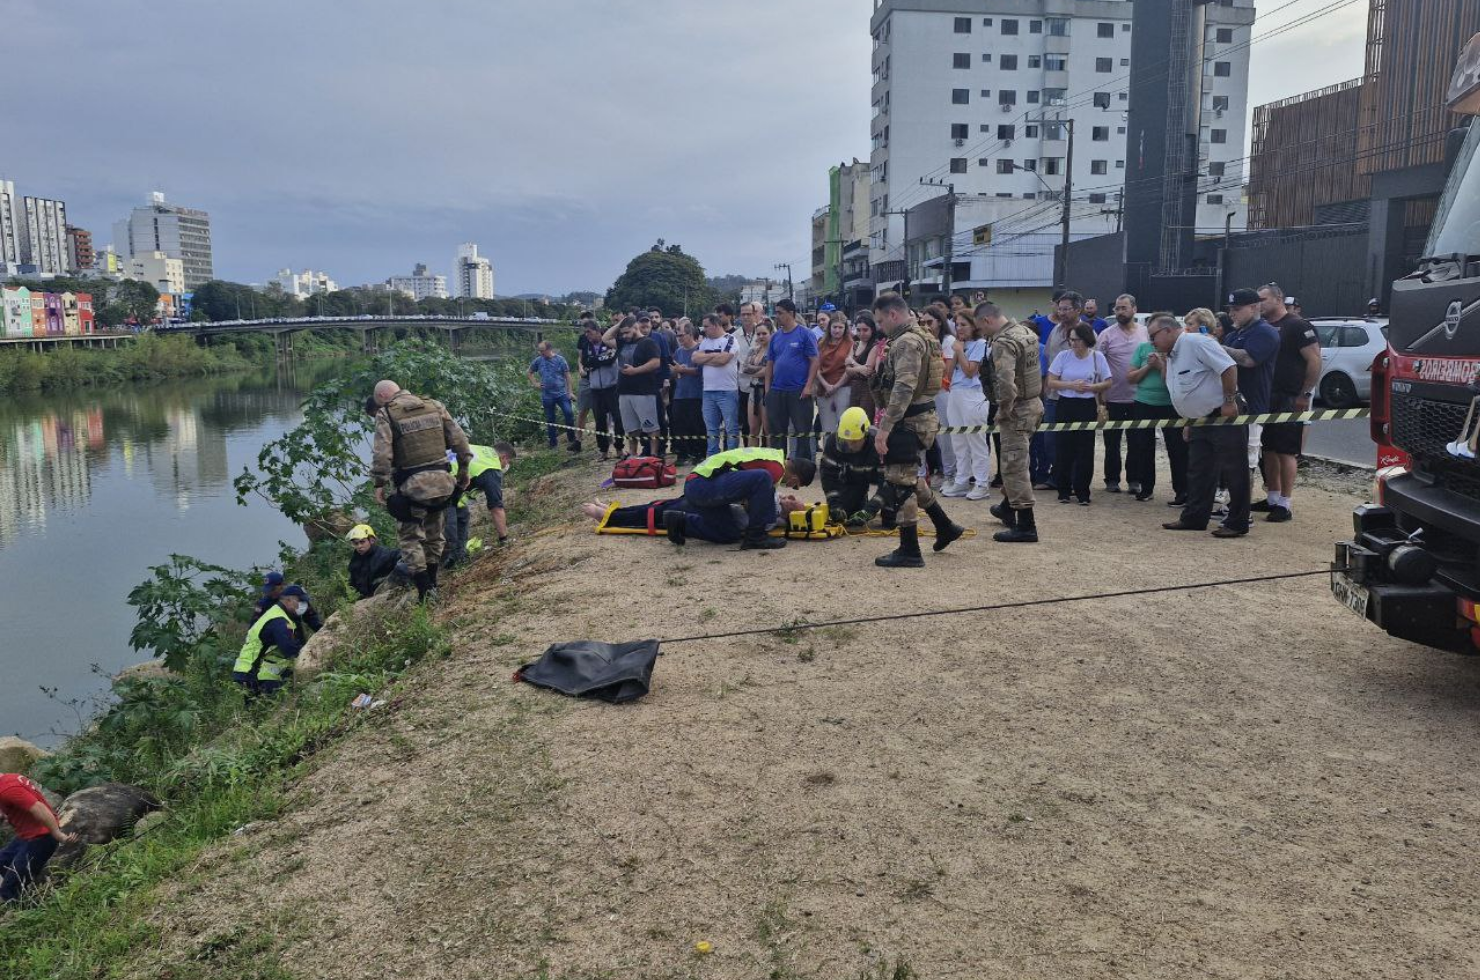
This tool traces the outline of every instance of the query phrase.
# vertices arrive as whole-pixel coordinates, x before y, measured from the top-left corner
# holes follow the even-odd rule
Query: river
[[[308,362],[291,367],[216,378],[91,390],[0,396],[0,613],[6,636],[0,646],[0,734],[13,734],[53,747],[108,693],[111,674],[150,655],[131,650],[127,641],[135,620],[126,594],[147,577],[147,569],[178,553],[235,569],[274,563],[282,540],[297,547],[307,544],[302,532],[260,499],[238,506],[231,483],[264,445],[298,423],[300,399],[314,380],[339,367],[334,362]]]

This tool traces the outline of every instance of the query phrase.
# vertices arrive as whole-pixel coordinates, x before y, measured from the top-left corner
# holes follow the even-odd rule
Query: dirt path
[[[464,576],[445,611],[459,627],[455,656],[420,670],[406,706],[326,759],[291,816],[221,847],[158,916],[165,943],[132,964],[137,976],[191,976],[221,950],[256,937],[291,976],[725,978],[1477,977],[1476,752],[1480,664],[1390,640],[1334,603],[1323,578],[1109,601],[673,646],[659,662],[651,696],[625,708],[573,702],[508,681],[511,669],[555,639],[670,636],[763,623],[1091,592],[1319,568],[1349,524],[1353,498],[1336,484],[1297,495],[1297,521],[1230,542],[1160,531],[1168,507],[1100,494],[1092,508],[1042,506],[1040,547],[994,546],[984,504],[951,503],[982,532],[914,572],[875,569],[882,539],[795,544],[773,555],[597,535],[576,523],[525,540],[500,577],[490,561]],[[574,502],[595,479],[588,470],[542,488],[541,503]]]

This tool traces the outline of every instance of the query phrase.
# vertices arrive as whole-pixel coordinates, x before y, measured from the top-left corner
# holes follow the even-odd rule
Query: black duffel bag
[[[623,703],[635,700],[649,692],[655,660],[659,653],[658,640],[646,640],[617,644],[582,640],[551,645],[539,660],[522,666],[515,672],[515,679],[575,697],[594,698],[611,703]]]

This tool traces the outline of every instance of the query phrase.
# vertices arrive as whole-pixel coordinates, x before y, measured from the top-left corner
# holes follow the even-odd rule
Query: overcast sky
[[[344,286],[382,280],[420,261],[447,273],[458,242],[477,241],[494,262],[499,294],[606,289],[631,256],[661,237],[698,256],[710,274],[767,275],[777,261],[803,262],[810,253],[810,213],[826,201],[826,167],[869,153],[871,0],[340,0],[0,0],[0,65],[5,65],[8,127],[0,152],[0,172],[23,194],[64,199],[72,222],[92,230],[98,246],[111,241],[111,225],[158,188],[176,202],[210,211],[218,277],[262,282],[284,266],[322,268]],[[1253,48],[1251,104],[1263,103],[1361,74],[1366,3],[1360,2]],[[1331,1],[1299,0],[1255,27],[1256,35]]]

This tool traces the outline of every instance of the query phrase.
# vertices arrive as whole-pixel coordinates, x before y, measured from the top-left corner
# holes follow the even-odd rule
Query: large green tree
[[[691,316],[708,311],[713,306],[713,295],[703,268],[695,258],[684,253],[679,245],[666,245],[661,238],[651,249],[636,256],[606,294],[606,307],[617,310],[658,308],[666,315],[686,314]]]

